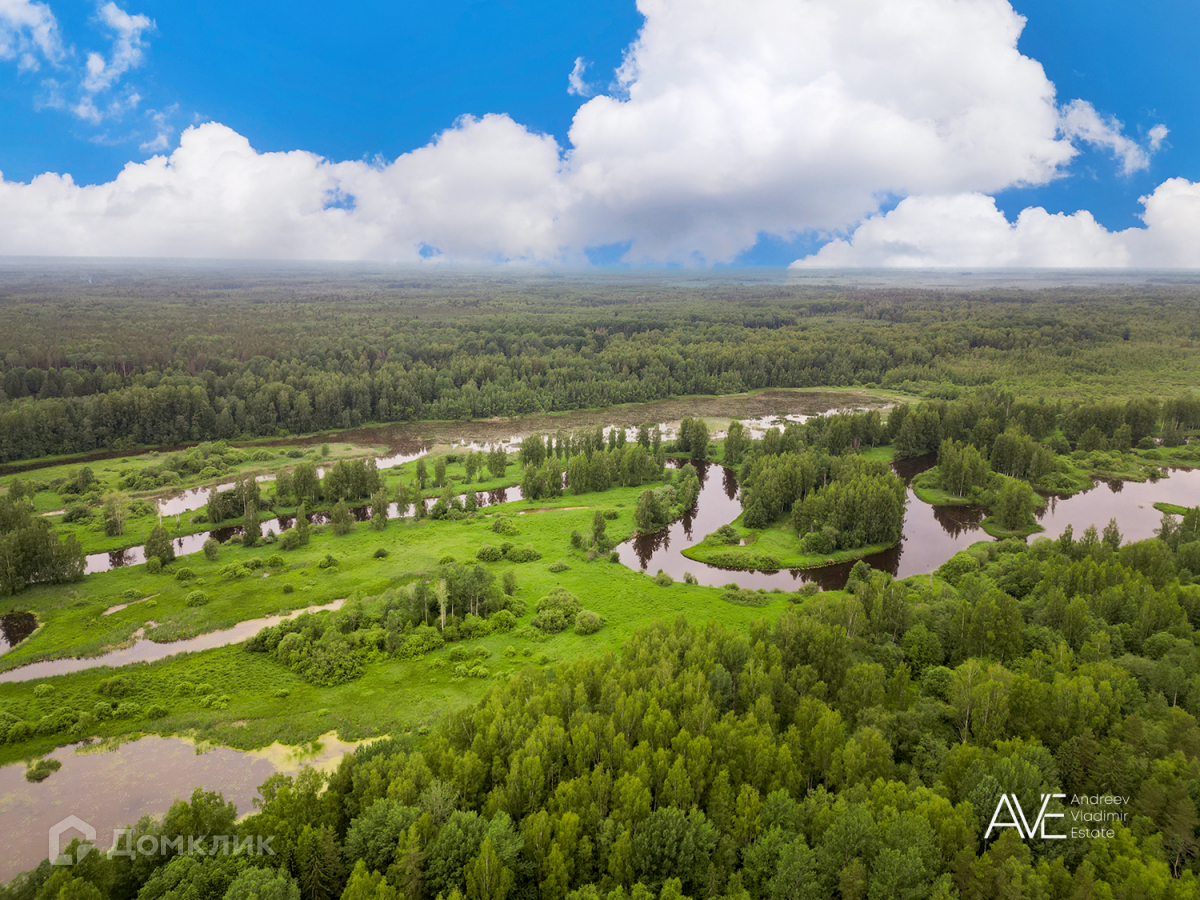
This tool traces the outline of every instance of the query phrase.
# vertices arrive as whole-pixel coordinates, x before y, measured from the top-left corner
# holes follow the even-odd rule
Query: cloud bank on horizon
[[[1169,133],[1159,124],[1139,142],[1083,98],[1061,103],[1041,64],[1016,49],[1025,20],[1004,0],[638,0],[646,21],[606,93],[582,80],[587,61],[578,59],[567,89],[583,98],[564,145],[501,114],[461,118],[427,145],[389,161],[330,161],[307,151],[259,152],[232,128],[213,121],[186,129],[175,152],[128,164],[112,182],[80,186],[67,174],[46,173],[24,183],[0,180],[0,254],[268,258],[573,264],[586,262],[588,248],[619,245],[628,263],[703,265],[732,262],[764,233],[788,237],[815,232],[835,239],[795,266],[1200,266],[1200,184],[1170,178],[1143,200],[1145,226],[1110,233],[1086,211],[1056,216],[1031,207],[1010,224],[989,195],[1013,186],[1042,185],[1062,176],[1083,147],[1107,152],[1121,174],[1145,170]],[[29,0],[0,0],[0,58],[24,67],[61,67],[67,54],[48,5]],[[101,13],[116,36],[110,58],[89,54],[80,103],[92,101],[140,61],[144,35],[154,24],[108,3]],[[145,146],[161,150],[165,135]]]

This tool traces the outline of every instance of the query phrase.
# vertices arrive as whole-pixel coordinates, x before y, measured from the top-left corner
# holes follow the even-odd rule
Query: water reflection
[[[37,628],[37,618],[32,612],[24,611],[17,611],[0,616],[0,654],[5,653],[14,646],[30,636]]]
[[[719,587],[733,582],[745,588],[794,590],[809,581],[825,589],[843,588],[854,562],[848,562],[810,570],[738,571],[718,568],[686,558],[681,551],[741,514],[736,475],[732,470],[713,464],[696,464],[702,487],[696,505],[683,519],[653,534],[640,535],[618,548],[621,560],[630,567],[652,574],[661,569],[679,581],[689,572],[699,583]],[[979,526],[984,511],[977,507],[933,507],[918,500],[910,487],[912,479],[935,464],[933,454],[896,462],[893,467],[909,486],[903,540],[897,546],[865,558],[867,564],[898,577],[931,571],[959,550],[987,537]]]
[[[196,652],[234,644],[248,639],[262,629],[306,613],[337,610],[344,604],[345,600],[337,600],[324,605],[307,607],[282,614],[242,621],[230,628],[206,633],[190,639],[160,643],[141,636],[139,631],[133,644],[96,657],[51,659],[31,663],[0,673],[0,683],[26,681],[65,674],[102,666],[117,667],[139,662],[155,662],[177,654]]]
[[[1163,513],[1153,507],[1155,503],[1168,503],[1186,507],[1200,506],[1200,470],[1172,470],[1168,477],[1146,482],[1099,482],[1088,490],[1068,498],[1051,497],[1045,509],[1037,515],[1044,530],[1041,534],[1050,538],[1059,537],[1069,524],[1077,538],[1091,525],[1101,530],[1111,518],[1116,518],[1124,541],[1136,541],[1153,537],[1160,525]]]
[[[145,562],[144,545],[87,555],[85,562],[85,574],[95,574],[126,566],[139,565]],[[176,558],[200,552],[208,538],[213,537],[221,544],[245,532],[241,525],[232,525],[174,538]],[[481,508],[508,502],[512,499],[523,499],[522,488],[501,488],[475,493],[477,506]],[[272,530],[278,534],[293,526],[295,516],[279,516],[272,519],[261,519],[260,526],[263,531]],[[349,508],[356,522],[368,522],[372,515],[372,508],[369,504]],[[410,504],[401,512],[397,504],[389,503],[387,516],[392,519],[414,515],[414,506]],[[312,525],[325,525],[331,521],[330,511],[316,511],[305,516]],[[422,503],[427,514],[437,502],[437,498],[424,498]],[[459,501],[465,503],[468,491],[455,496]]]
[[[717,586],[734,583],[746,588],[794,590],[809,580],[828,590],[843,587],[854,564],[850,562],[810,570],[765,572],[720,569],[684,557],[682,551],[741,514],[736,477],[732,470],[710,464],[696,464],[702,486],[695,508],[680,520],[654,534],[638,535],[617,549],[623,564],[652,575],[660,569],[680,581],[689,572],[702,584]],[[1100,529],[1112,518],[1116,518],[1125,542],[1153,538],[1163,516],[1152,504],[1163,501],[1189,507],[1200,506],[1200,470],[1175,470],[1169,478],[1146,482],[1100,482],[1089,490],[1068,498],[1051,497],[1038,517],[1045,530],[1039,535],[1055,538],[1070,524],[1077,536],[1091,524]],[[899,578],[933,572],[951,556],[977,542],[990,539],[981,526],[986,511],[977,505],[935,506],[919,501],[911,487],[913,478],[932,467],[937,461],[933,454],[894,462],[893,470],[906,481],[908,498],[901,542],[891,549],[863,558],[869,565]],[[723,473],[718,488],[714,471]]]

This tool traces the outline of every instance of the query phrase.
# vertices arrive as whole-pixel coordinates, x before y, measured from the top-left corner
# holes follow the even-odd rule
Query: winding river
[[[256,786],[279,767],[260,752],[247,753],[219,747],[200,755],[184,740],[150,736],[106,752],[76,753],[74,747],[62,747],[49,755],[63,762],[63,768],[41,784],[26,783],[21,764],[0,767],[0,831],[8,850],[0,867],[0,880],[38,863],[46,851],[46,829],[67,815],[78,815],[102,831],[127,824],[145,812],[162,813],[176,797],[188,795],[198,783],[222,792],[244,812],[249,810]],[[653,573],[661,568],[679,581],[689,572],[702,584],[792,590],[809,580],[827,589],[843,586],[852,563],[805,571],[747,572],[723,570],[685,558],[681,551],[741,514],[735,473],[717,464],[698,464],[701,490],[693,510],[657,533],[638,536],[616,548],[622,562],[632,569]],[[1057,537],[1069,524],[1079,536],[1090,524],[1100,528],[1115,517],[1126,541],[1152,537],[1161,519],[1155,501],[1200,507],[1200,470],[1176,470],[1154,483],[1101,483],[1073,497],[1052,499],[1040,516],[1044,536]],[[988,537],[980,526],[984,511],[976,507],[935,507],[919,501],[909,486],[901,544],[865,559],[871,565],[899,577],[932,572],[954,553]],[[104,665],[126,665],[243,641],[263,627],[303,612],[337,608],[339,603],[246,622],[189,640],[160,644],[141,637],[130,646],[99,658],[40,661],[0,674],[0,681],[22,681]],[[31,615],[15,613],[0,620],[0,642],[5,648],[25,637],[36,623]],[[142,547],[89,557],[89,572],[142,562]],[[197,552],[210,535],[224,541],[241,530],[235,526],[175,539],[178,555]],[[932,456],[895,463],[892,468],[907,482],[933,465]],[[521,498],[519,487],[479,494],[481,506],[507,502]],[[387,459],[393,466],[417,457],[408,452]],[[277,519],[273,527],[280,531],[291,526],[291,519]],[[369,505],[354,510],[360,520],[370,517]],[[320,524],[327,517],[319,512],[310,518]],[[203,504],[194,491],[187,503]],[[402,514],[392,503],[389,516]]]
[[[854,562],[807,570],[781,570],[776,572],[730,571],[685,558],[682,551],[741,514],[736,478],[731,470],[714,464],[698,464],[701,490],[694,509],[658,533],[640,535],[617,548],[624,565],[652,574],[661,569],[679,581],[689,572],[703,585],[722,586],[733,582],[744,588],[794,590],[809,580],[828,590],[843,587]],[[1068,498],[1052,498],[1038,517],[1044,530],[1036,536],[1058,537],[1069,524],[1078,538],[1089,525],[1101,529],[1114,517],[1126,542],[1153,537],[1163,515],[1152,504],[1163,501],[1186,506],[1200,506],[1200,470],[1175,470],[1166,478],[1145,482],[1099,482],[1090,489]],[[893,548],[865,557],[866,563],[899,578],[932,572],[953,555],[977,542],[991,539],[981,527],[985,510],[976,506],[932,506],[919,500],[911,488],[912,478],[936,464],[933,455],[893,463],[893,468],[909,486],[902,541]]]

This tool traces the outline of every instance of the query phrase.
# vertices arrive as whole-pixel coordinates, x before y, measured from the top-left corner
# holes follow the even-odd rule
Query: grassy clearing
[[[827,555],[802,553],[799,549],[799,542],[795,531],[787,523],[778,523],[768,529],[756,530],[745,528],[740,515],[732,524],[742,540],[741,545],[732,545],[707,539],[682,551],[685,558],[731,570],[750,570],[773,571],[781,569],[809,569],[854,560],[885,550],[889,545],[876,545],[837,552]]]
[[[1010,530],[1002,527],[996,522],[995,517],[989,516],[981,522],[980,527],[989,535],[997,539],[1016,538],[1024,538],[1043,531],[1044,527],[1037,523],[1022,529]]]
[[[86,553],[108,552],[142,544],[158,521],[157,501],[183,492],[230,482],[237,478],[273,474],[305,461],[324,466],[338,460],[378,456],[386,450],[347,442],[331,442],[327,455],[314,448],[285,447],[249,449],[229,448],[222,462],[193,474],[171,471],[171,459],[185,454],[156,452],[86,463],[96,480],[82,493],[69,493],[67,487],[86,465],[61,465],[0,478],[0,487],[6,492],[14,479],[20,479],[27,491],[31,486],[36,491],[30,499],[36,513],[47,516],[53,528],[62,535],[74,535]],[[111,536],[105,533],[102,508],[105,495],[120,491],[131,501],[124,534]],[[164,518],[163,523],[174,536],[198,533],[208,529],[202,509]],[[90,508],[90,519],[67,523],[62,512],[77,504]]]
[[[1161,512],[1173,515],[1182,516],[1188,511],[1188,507],[1183,506],[1176,504],[1161,501],[1153,504],[1154,508]]]
[[[911,486],[916,497],[922,502],[932,505],[961,506],[971,505],[973,501],[946,491],[939,487],[939,474],[937,466],[916,476],[913,480]]]
[[[1159,476],[1168,468],[1194,468],[1200,466],[1200,446],[1194,444],[1171,448],[1161,447],[1147,450],[1113,451],[1094,451],[1087,453],[1078,450],[1072,453],[1072,460],[1081,474],[1089,477],[1110,480],[1145,481]]]
[[[768,607],[745,608],[722,601],[719,589],[678,583],[663,588],[645,575],[570,548],[571,530],[589,533],[595,509],[616,509],[618,517],[607,522],[610,537],[621,540],[633,532],[632,514],[640,488],[622,488],[603,493],[505,504],[460,521],[392,521],[382,533],[361,522],[345,537],[315,528],[310,546],[285,554],[270,546],[248,549],[228,544],[214,563],[193,555],[152,576],[141,565],[92,576],[76,586],[35,588],[14,598],[16,607],[34,610],[44,627],[0,659],[0,669],[41,658],[93,653],[131,639],[135,629],[149,625],[151,637],[185,637],[277,611],[305,607],[356,594],[373,595],[433,569],[445,557],[472,564],[479,546],[501,540],[489,528],[497,513],[512,514],[521,534],[506,540],[536,547],[543,559],[519,565],[506,561],[488,565],[496,572],[513,569],[530,619],[537,599],[557,587],[567,588],[607,621],[599,633],[584,637],[568,632],[538,642],[498,633],[466,643],[469,649],[485,648],[491,677],[503,677],[528,665],[545,665],[618,648],[640,623],[678,616],[743,624],[788,604],[785,594],[770,595]],[[363,678],[331,689],[312,686],[272,660],[236,645],[119,669],[136,685],[127,699],[140,707],[112,720],[89,723],[84,732],[102,737],[182,733],[240,748],[262,747],[276,741],[294,745],[335,729],[345,740],[416,728],[482,695],[488,680],[452,678],[445,649],[413,661],[382,657],[370,663]],[[115,670],[103,668],[24,683],[0,684],[0,709],[33,724],[63,707],[85,712],[103,699],[97,688]],[[0,762],[33,756],[83,735],[59,730],[0,747]],[[278,552],[288,564],[281,570],[263,568],[237,579],[220,574],[230,564],[268,558]],[[179,685],[206,685],[204,695],[221,696],[224,709],[202,708],[199,695]],[[107,617],[101,614],[131,591],[149,597]],[[212,597],[206,606],[188,607],[184,599],[191,590],[202,590]],[[172,574],[187,565],[197,578],[183,585]],[[316,564],[330,553],[338,565],[322,570]],[[558,573],[549,570],[557,561],[570,567]],[[378,547],[389,551],[385,559],[374,558]]]

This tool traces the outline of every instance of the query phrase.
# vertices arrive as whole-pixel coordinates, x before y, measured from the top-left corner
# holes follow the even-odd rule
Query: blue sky
[[[90,121],[70,109],[79,99],[89,51],[115,61],[114,29],[96,2],[48,0],[40,6],[56,21],[62,55],[23,66],[16,51],[0,61],[0,167],[6,182],[25,183],[43,172],[70,173],[78,185],[110,183],[127,163],[175,149],[186,126],[215,121],[244,137],[258,154],[304,150],[333,161],[389,161],[425,145],[464,115],[504,114],[531,133],[553,135],[563,153],[571,150],[567,132],[586,97],[568,94],[568,75],[580,57],[593,93],[610,93],[615,71],[645,21],[632,1],[596,0],[588,4],[536,2],[445,2],[438,4],[345,2],[335,5],[271,0],[255,3],[120,0],[118,10],[153,21],[134,40],[136,58],[95,96],[100,112]],[[1082,98],[1103,118],[1116,117],[1129,140],[1146,147],[1152,127],[1164,125],[1170,133],[1138,170],[1125,174],[1110,147],[1077,139],[1075,158],[1035,186],[1014,186],[1011,175],[959,185],[991,196],[1010,223],[1027,207],[1044,207],[1050,214],[1088,210],[1108,232],[1142,226],[1140,199],[1171,177],[1200,182],[1200,89],[1193,49],[1200,44],[1200,5],[1182,0],[1137,4],[1108,0],[1014,0],[1014,9],[1028,20],[1017,49],[1041,63],[1060,103]],[[826,216],[815,229],[804,216],[766,216],[760,229],[743,222],[757,237],[698,243],[694,258],[711,265],[784,265],[851,231],[866,215],[887,213],[907,194],[870,183],[877,206],[858,215]],[[592,260],[614,261],[640,239],[615,224],[577,248]],[[685,237],[678,243],[647,251],[649,261],[689,262]],[[4,6],[32,0],[0,0],[0,51]],[[654,217],[656,210],[638,206],[637,217]]]

